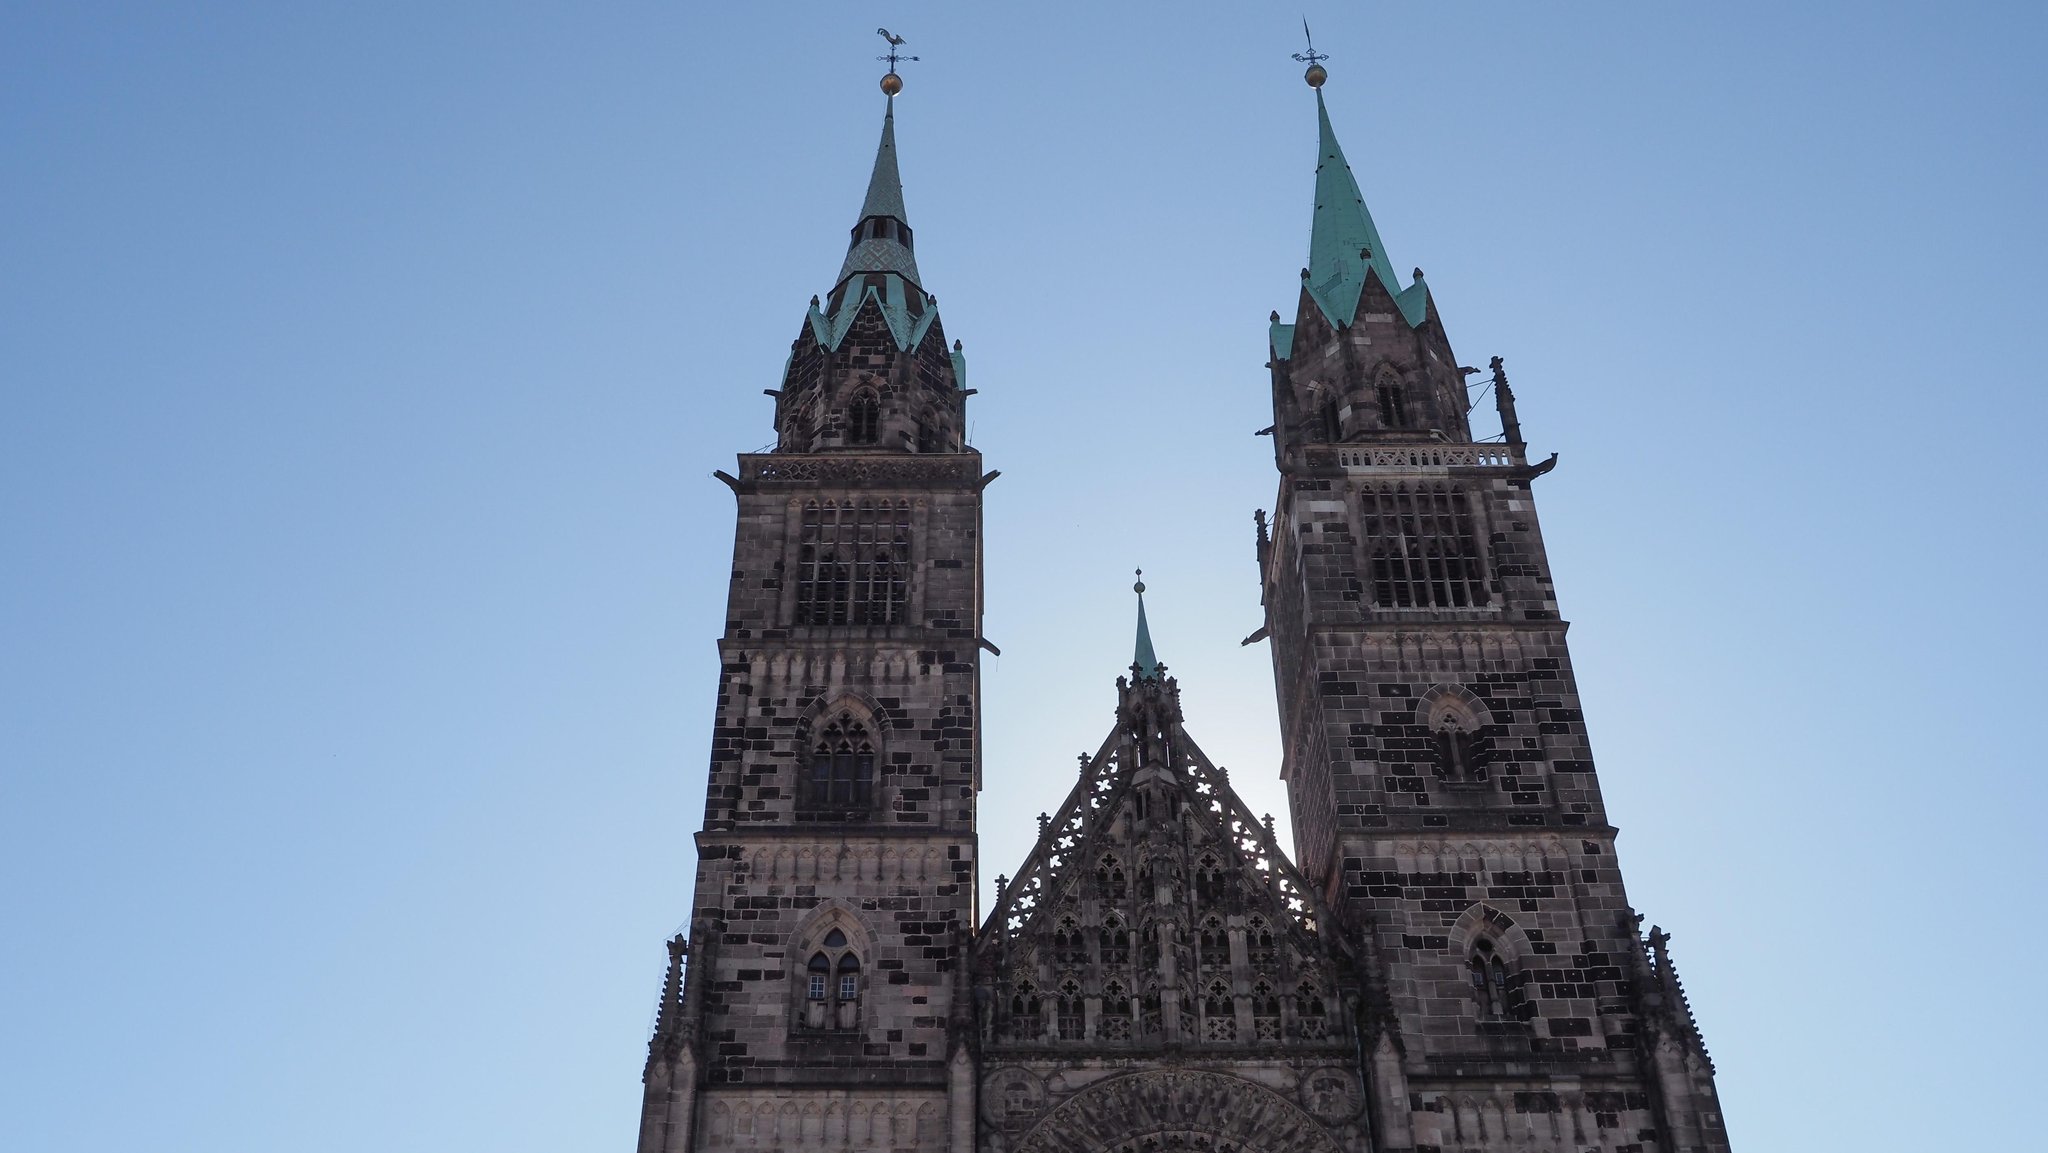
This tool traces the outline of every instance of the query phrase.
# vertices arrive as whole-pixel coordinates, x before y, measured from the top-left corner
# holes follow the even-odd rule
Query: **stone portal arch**
[[[1089,1086],[1056,1107],[1017,1141],[1017,1153],[1135,1153],[1140,1150],[1173,1149],[1196,1153],[1342,1153],[1334,1136],[1303,1110],[1275,1092],[1237,1077],[1203,1070],[1162,1069],[1117,1076]]]

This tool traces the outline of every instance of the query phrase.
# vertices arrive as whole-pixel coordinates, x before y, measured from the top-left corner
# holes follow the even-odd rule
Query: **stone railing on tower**
[[[979,478],[980,454],[970,452],[953,454],[879,454],[857,453],[833,454],[744,454],[739,457],[740,483],[787,482],[806,484],[915,485],[951,483],[972,487]]]
[[[1526,465],[1526,459],[1520,446],[1492,443],[1430,443],[1426,444],[1348,444],[1303,446],[1306,462],[1316,471],[1353,471],[1388,469],[1509,468]]]

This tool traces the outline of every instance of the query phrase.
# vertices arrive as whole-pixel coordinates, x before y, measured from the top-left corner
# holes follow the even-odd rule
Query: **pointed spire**
[[[888,97],[881,137],[859,220],[854,229],[850,248],[839,275],[841,281],[858,272],[895,272],[916,284],[920,280],[912,252],[913,240],[904,204],[896,150],[892,95]]]
[[[1354,319],[1369,270],[1395,299],[1410,327],[1420,324],[1426,313],[1427,291],[1419,280],[1404,291],[1333,130],[1321,88],[1316,87],[1319,128],[1319,149],[1309,267],[1304,270],[1304,283],[1332,326],[1348,325]]]
[[[1158,679],[1160,669],[1150,635],[1144,604],[1143,595],[1146,587],[1142,581],[1142,569],[1137,569],[1139,579],[1133,587],[1138,596],[1138,612],[1133,669],[1140,679]]]
[[[893,123],[893,96],[887,98],[884,123],[877,154],[861,213],[862,217],[875,216],[888,216],[900,220],[906,219],[897,159]]]

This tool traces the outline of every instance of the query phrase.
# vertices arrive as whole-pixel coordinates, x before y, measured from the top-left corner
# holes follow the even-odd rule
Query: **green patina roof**
[[[859,218],[888,217],[907,224],[895,144],[893,121],[893,100],[892,96],[888,102],[880,141],[870,181]],[[860,241],[850,248],[839,275],[840,281],[855,273],[883,271],[897,273],[917,284],[920,278],[911,249],[895,239],[872,238]]]
[[[1143,585],[1141,581],[1136,587],[1138,595],[1138,612],[1134,658],[1133,664],[1140,678],[1155,679],[1159,676],[1159,665],[1150,635],[1143,600]]]
[[[914,284],[895,273],[866,274],[861,284],[847,286],[829,315],[814,304],[807,316],[813,336],[825,348],[837,350],[850,330],[863,305],[871,299],[875,302],[899,349],[906,352],[916,348],[938,318],[935,301]]]
[[[1277,359],[1284,360],[1290,359],[1295,328],[1293,324],[1282,323],[1276,320],[1270,324],[1269,335],[1269,342]]]
[[[835,287],[823,309],[814,302],[807,319],[812,335],[824,348],[838,350],[863,307],[873,300],[899,349],[906,352],[916,349],[938,318],[935,300],[919,286],[919,274],[910,248],[894,237],[872,237],[855,242],[849,249]],[[892,98],[889,102],[872,174],[858,222],[874,217],[889,217],[907,226],[895,146]],[[955,352],[956,370],[964,360]]]
[[[1334,133],[1322,95],[1318,89],[1319,149],[1309,267],[1304,284],[1332,326],[1346,326],[1353,320],[1369,274],[1378,277],[1411,327],[1420,326],[1427,313],[1427,289],[1420,280],[1403,290]],[[1275,329],[1276,349],[1284,360],[1291,349],[1291,326],[1286,336],[1288,350],[1281,351]]]

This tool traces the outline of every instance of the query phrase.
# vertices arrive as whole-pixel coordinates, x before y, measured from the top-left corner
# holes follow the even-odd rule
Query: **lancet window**
[[[858,953],[842,929],[834,927],[819,941],[805,966],[799,1023],[807,1031],[850,1031],[859,1029],[859,1008],[862,992],[862,964]]]
[[[1084,937],[1077,921],[1071,914],[1060,918],[1053,935],[1054,962],[1061,965],[1083,964],[1087,959],[1087,951]]]
[[[1272,982],[1262,977],[1253,984],[1251,998],[1255,1039],[1264,1041],[1277,1040],[1280,1035],[1280,1000]]]
[[[1228,932],[1219,916],[1211,915],[1202,922],[1198,938],[1200,964],[1205,971],[1228,972],[1231,964]]]
[[[1467,963],[1467,970],[1473,996],[1482,1019],[1505,1019],[1514,1015],[1521,1001],[1518,989],[1511,989],[1507,967],[1492,941],[1482,938],[1474,947]]]
[[[1408,421],[1404,390],[1398,376],[1390,370],[1383,369],[1375,379],[1375,396],[1383,427],[1390,429],[1406,428]]]
[[[874,445],[879,439],[880,406],[878,397],[873,391],[864,388],[857,391],[849,401],[847,413],[847,442],[852,445]]]
[[[1473,782],[1486,780],[1485,758],[1481,740],[1464,719],[1447,711],[1439,716],[1433,736],[1437,764],[1436,776],[1450,782]]]
[[[862,500],[857,503],[810,502],[803,510],[798,553],[797,623],[803,625],[889,625],[904,622],[908,609],[911,528],[908,502]]]
[[[1321,991],[1313,981],[1304,981],[1297,987],[1295,1013],[1297,1031],[1302,1038],[1313,1040],[1326,1038],[1328,1034],[1327,1008]]]
[[[1489,601],[1486,575],[1467,494],[1445,485],[1421,484],[1363,491],[1360,495],[1363,534],[1370,552],[1369,571],[1374,604],[1382,608],[1437,608],[1485,606]]]
[[[1078,1040],[1082,1038],[1085,1018],[1081,985],[1072,978],[1067,978],[1059,985],[1056,1009],[1056,1025],[1059,1040]]]
[[[1271,929],[1263,917],[1253,916],[1248,923],[1246,937],[1248,959],[1253,970],[1271,971],[1277,966],[1277,946]]]
[[[1131,962],[1130,935],[1128,929],[1118,915],[1111,913],[1105,919],[1098,932],[1101,960],[1104,965],[1127,965]]]
[[[1129,1041],[1132,1037],[1132,1005],[1128,987],[1119,980],[1110,980],[1103,989],[1101,1031],[1103,1039]]]
[[[1210,981],[1203,997],[1204,1038],[1213,1041],[1235,1040],[1237,1036],[1234,1002],[1229,985],[1223,978]]]
[[[1029,978],[1022,978],[1015,983],[1010,1005],[1010,1035],[1015,1040],[1037,1040],[1043,1031],[1040,1000],[1036,986]]]

